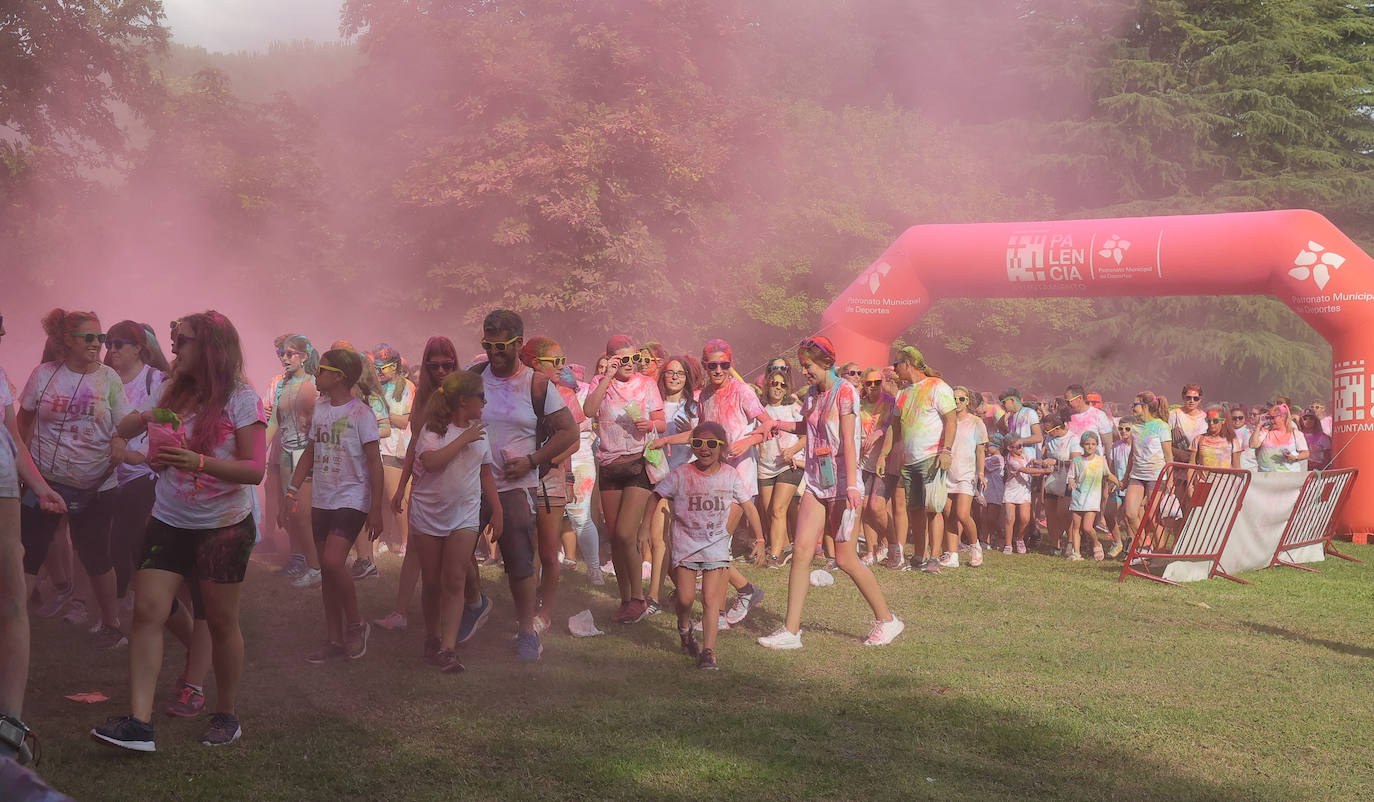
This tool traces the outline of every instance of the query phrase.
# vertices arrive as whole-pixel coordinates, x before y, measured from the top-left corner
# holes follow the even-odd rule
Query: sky
[[[212,51],[264,50],[274,41],[290,41],[300,39],[334,42],[338,37],[339,12],[344,0],[163,0],[167,24],[172,32],[173,41],[183,45],[200,46]]]

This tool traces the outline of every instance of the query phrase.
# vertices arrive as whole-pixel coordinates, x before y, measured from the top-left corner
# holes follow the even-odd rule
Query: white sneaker
[[[981,545],[975,545],[970,549],[969,565],[972,567],[978,567],[982,565],[983,559],[983,550]]]
[[[789,632],[784,625],[778,628],[775,632],[768,636],[758,638],[757,643],[768,648],[784,650],[802,649],[801,630],[796,633]]]
[[[725,631],[731,629],[731,626],[727,618],[723,613],[718,618],[718,631]],[[693,630],[697,632],[703,632],[703,622],[700,620],[695,620],[693,624]]]
[[[885,544],[880,546],[875,557],[875,561],[879,563],[886,561],[888,557],[888,546]]]
[[[312,588],[320,585],[322,581],[322,575],[320,569],[307,569],[301,576],[291,582],[292,587],[299,588]]]
[[[864,642],[864,646],[884,646],[889,644],[904,631],[905,625],[893,612],[893,620],[886,622],[875,622],[869,636]]]
[[[937,561],[941,568],[955,568],[959,567],[959,558],[958,553],[944,552]]]
[[[604,576],[609,576],[614,577],[616,574],[613,562],[609,561],[600,567]]]

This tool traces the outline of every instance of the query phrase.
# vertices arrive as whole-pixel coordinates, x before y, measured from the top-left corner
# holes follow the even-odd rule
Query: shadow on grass
[[[1317,638],[1280,627],[1246,621],[1241,624],[1254,631],[1276,636],[1292,641],[1320,647],[1342,654],[1365,658],[1374,658],[1374,648]]]

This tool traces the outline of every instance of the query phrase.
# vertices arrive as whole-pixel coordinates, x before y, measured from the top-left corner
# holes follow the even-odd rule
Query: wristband
[[[851,490],[858,491],[862,492],[862,486],[850,485],[846,490]]]
[[[199,464],[195,471],[198,473],[203,472],[205,468],[205,455],[200,453],[199,458]]]
[[[293,495],[297,493],[300,487],[293,485],[289,485],[286,492],[287,495]]]

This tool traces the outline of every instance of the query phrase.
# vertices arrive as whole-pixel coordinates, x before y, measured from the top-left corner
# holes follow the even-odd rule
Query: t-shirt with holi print
[[[970,415],[956,421],[956,429],[948,478],[950,482],[971,482],[977,478],[977,447],[989,442],[984,422],[976,416]]]
[[[1029,503],[1031,499],[1031,485],[1032,477],[1021,471],[1028,466],[1030,460],[1024,454],[1020,455],[1010,454],[1006,457],[1006,475],[1003,496],[1003,504],[1010,504]]]
[[[1089,457],[1081,453],[1073,457],[1069,480],[1073,486],[1070,499],[1070,511],[1100,511],[1101,507],[1103,485],[1107,466],[1105,458],[1099,453]]]
[[[133,411],[142,412],[154,408],[165,378],[164,373],[146,364],[137,375],[124,385],[125,393]],[[145,463],[135,465],[121,464],[116,467],[116,478],[119,485],[123,485],[142,476],[154,476],[154,471]],[[148,450],[148,436],[145,432],[127,442],[126,449],[146,455]]]
[[[509,479],[505,477],[503,469],[507,459],[523,458],[536,451],[536,436],[537,418],[531,401],[531,389],[534,371],[522,364],[514,375],[505,378],[495,377],[489,368],[481,372],[485,394],[486,403],[481,420],[488,426],[486,433],[493,460],[496,486],[499,492],[520,489],[534,489],[539,483],[538,471],[532,470],[517,478]],[[562,394],[554,390],[555,385],[550,382],[545,393],[544,410],[546,417],[566,408]]]
[[[1177,429],[1181,431],[1186,442],[1191,444],[1195,438],[1206,433],[1208,427],[1205,412],[1198,410],[1198,415],[1187,415],[1182,408],[1170,410],[1169,424],[1170,430]]]
[[[341,405],[335,405],[322,396],[316,406],[312,422],[314,454],[313,470],[312,507],[325,510],[352,509],[367,513],[371,508],[371,481],[364,449],[367,444],[379,442],[380,438],[375,412],[370,406],[354,398]]]
[[[828,390],[821,392],[814,385],[804,398],[801,413],[806,425],[807,434],[805,472],[808,491],[818,499],[826,500],[844,497],[847,491],[849,477],[844,475],[846,450],[852,449],[856,459],[856,475],[858,453],[861,446],[861,431],[856,417],[860,402],[858,391],[850,382],[836,379]],[[834,470],[834,479],[829,483],[824,483],[821,471],[821,452],[828,448]],[[840,419],[847,415],[854,416],[854,432],[850,442],[846,444],[841,440]],[[853,479],[855,486],[861,482],[857,474]]]
[[[249,516],[253,509],[255,487],[226,481],[203,473],[194,473],[170,467],[159,468],[153,517],[173,527],[197,530],[217,529],[237,524]],[[238,430],[257,424],[266,424],[266,418],[260,398],[250,386],[240,384],[234,389],[220,414],[214,446],[206,456],[211,458],[234,460],[238,459],[236,434]],[[185,436],[191,437],[198,414],[181,414]]]
[[[875,433],[879,433],[872,445],[862,451],[859,464],[860,470],[872,473],[878,472],[879,462],[883,460],[883,434],[891,425],[896,405],[896,398],[884,392],[876,403],[861,399],[859,419],[864,443]]]
[[[694,400],[691,406],[693,412],[689,413],[687,401],[683,399],[676,401],[664,401],[664,414],[667,427],[662,436],[668,436],[685,432],[691,432],[697,425],[699,406]],[[668,466],[670,470],[692,461],[694,457],[690,444],[677,444],[665,448]]]
[[[1099,435],[1099,454],[1104,453],[1105,449],[1112,443],[1112,437],[1114,430],[1114,424],[1110,416],[1098,408],[1090,406],[1082,412],[1071,414],[1067,428],[1070,441],[1070,453],[1075,454],[1083,453],[1081,438],[1086,431],[1093,431]]]
[[[695,462],[675,469],[654,487],[654,493],[670,501],[673,520],[672,539],[672,564],[675,568],[685,562],[728,562],[731,557],[730,551],[731,533],[726,529],[732,504],[751,504],[753,494],[741,474],[728,464],[721,464],[714,473],[703,472]]]
[[[1032,427],[1040,423],[1040,416],[1033,408],[1023,406],[1015,413],[1011,417],[1007,424],[1009,436],[1017,438],[1023,441],[1033,435]],[[1039,445],[1023,445],[1023,452],[1028,460],[1035,459],[1039,452]]]
[[[1272,429],[1264,438],[1257,450],[1258,471],[1263,472],[1300,472],[1308,470],[1306,460],[1290,462],[1284,459],[1285,455],[1294,456],[1308,449],[1306,438],[1301,432],[1294,430],[1285,433]]]
[[[18,498],[17,447],[7,426],[0,422],[0,498]],[[0,368],[0,419],[13,403],[13,398],[8,380],[3,368]]]
[[[656,383],[651,377],[636,373],[625,381],[599,375],[595,386],[610,382],[596,416],[599,435],[597,461],[603,464],[609,463],[620,457],[643,454],[649,441],[659,435],[653,432],[643,433],[636,428],[635,421],[649,419],[653,413],[663,411],[663,402]]]
[[[1067,484],[1072,455],[1071,446],[1071,438],[1066,434],[1058,437],[1045,435],[1043,445],[1043,460],[1055,459],[1054,471],[1046,476],[1044,487],[1046,493],[1061,496],[1068,495]]]
[[[773,437],[758,446],[758,477],[764,479],[774,478],[792,468],[794,464],[792,460],[783,461],[782,452],[796,445],[800,438],[798,434],[777,429]],[[775,421],[802,422],[800,403],[771,405],[765,407],[765,412]]]
[[[927,377],[902,390],[897,399],[897,407],[901,422],[902,450],[903,465],[910,465],[928,458],[938,456],[943,432],[942,416],[956,409],[952,388],[942,380],[934,377]]]
[[[1212,436],[1204,433],[1191,439],[1189,445],[1190,449],[1196,452],[1197,464],[1207,467],[1230,468],[1232,464],[1232,455],[1241,451],[1241,444],[1239,438],[1233,441],[1229,441],[1221,435]]]
[[[986,455],[984,462],[984,471],[986,483],[983,493],[985,504],[1002,504],[1004,500],[1006,459],[999,452]]]
[[[273,410],[282,448],[294,451],[304,450],[310,439],[311,419],[318,396],[313,377],[308,375],[300,377],[292,377],[280,385],[275,395],[276,404]]]
[[[1129,479],[1140,481],[1154,481],[1158,479],[1165,464],[1163,445],[1172,441],[1172,434],[1169,426],[1158,417],[1135,425],[1132,432],[1135,458],[1134,465]]]
[[[438,537],[446,536],[459,529],[477,530],[480,524],[481,485],[480,480],[481,466],[494,464],[486,438],[479,439],[463,447],[441,472],[426,471],[419,457],[423,453],[440,450],[461,436],[467,427],[449,425],[442,436],[427,428],[422,431],[416,444],[416,458],[413,464],[415,477],[409,504],[409,523],[414,531]]]
[[[407,379],[399,378],[383,387],[382,400],[386,404],[388,417],[411,415],[414,401],[415,385]],[[389,434],[381,439],[379,447],[382,456],[403,459],[409,446],[411,435],[409,427],[399,427],[391,425]],[[397,400],[394,396],[397,381],[404,382],[401,399]]]
[[[115,479],[111,470],[110,447],[118,422],[132,411],[118,372],[100,363],[92,373],[78,374],[61,362],[51,362],[38,366],[30,376],[21,395],[21,408],[37,415],[30,450],[39,470],[46,479],[79,488],[114,487]]]

